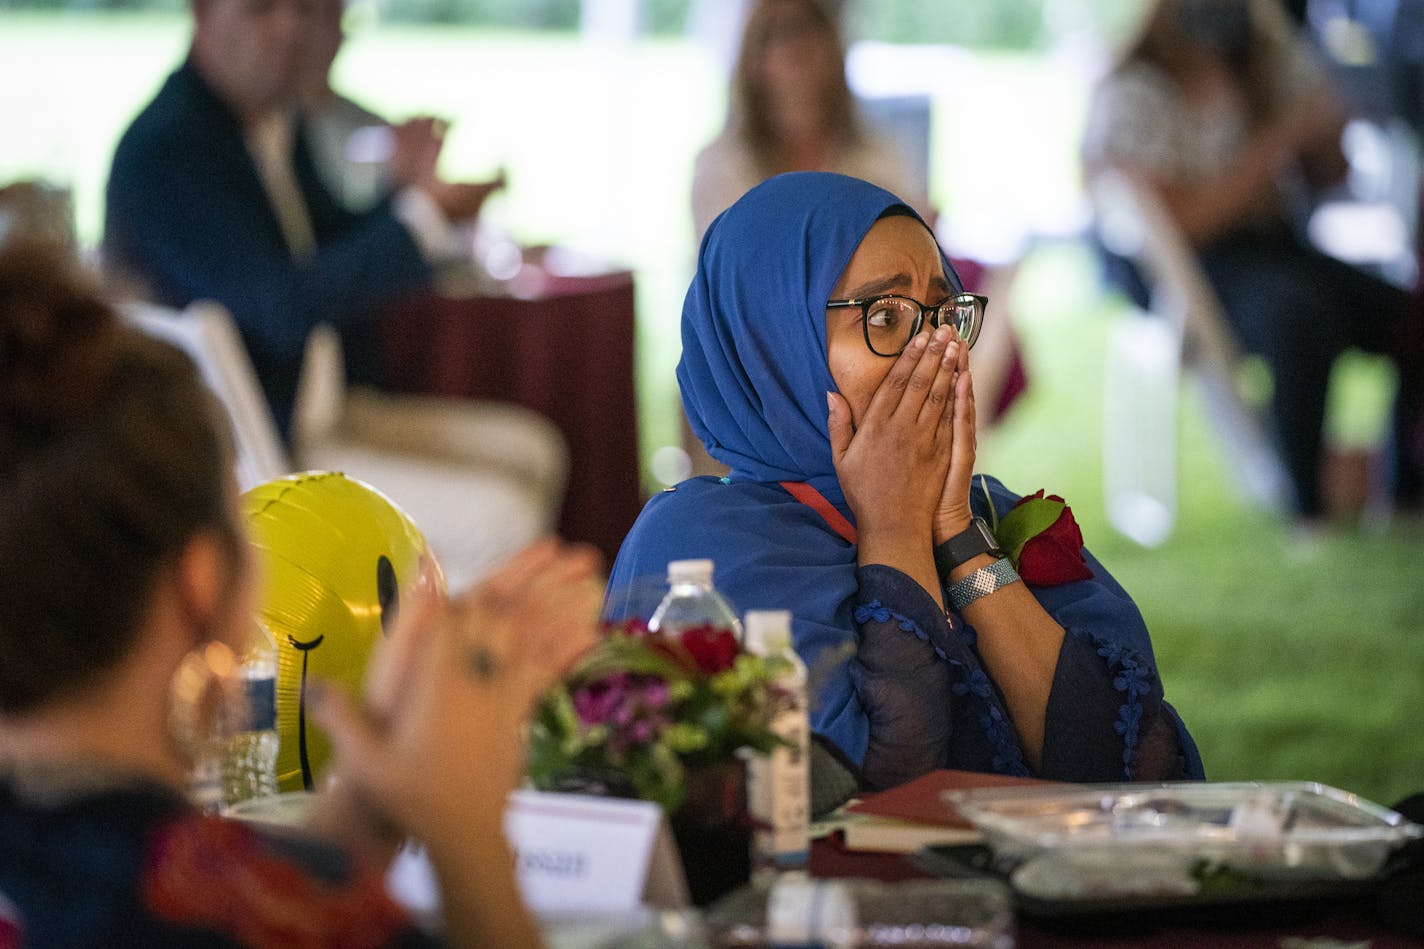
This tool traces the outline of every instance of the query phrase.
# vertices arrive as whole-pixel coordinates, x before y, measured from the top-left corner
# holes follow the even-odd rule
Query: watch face
[[[997,541],[983,519],[976,517],[971,521],[971,525],[962,532],[937,547],[935,551],[936,562],[942,574],[983,553],[1000,553]]]
[[[980,539],[984,546],[983,552],[993,551],[996,552],[1000,549],[997,540],[992,533],[987,524],[982,518],[974,518],[973,524],[980,534]]]

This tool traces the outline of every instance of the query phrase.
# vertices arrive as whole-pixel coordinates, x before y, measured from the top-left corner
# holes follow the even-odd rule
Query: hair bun
[[[0,450],[7,449],[26,434],[43,437],[88,412],[102,396],[116,355],[118,320],[110,306],[103,300],[93,279],[61,244],[23,241],[0,247]]]

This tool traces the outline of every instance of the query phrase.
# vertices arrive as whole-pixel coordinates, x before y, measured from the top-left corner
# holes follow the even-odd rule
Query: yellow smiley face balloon
[[[429,555],[425,538],[409,516],[373,487],[339,473],[305,471],[253,487],[243,495],[243,507],[260,563],[264,584],[258,616],[274,634],[278,649],[277,700],[278,757],[277,774],[281,790],[311,790],[329,756],[329,741],[306,716],[306,688],[315,679],[337,684],[353,696],[360,695],[369,654],[391,625],[401,599],[411,595],[422,558]]]

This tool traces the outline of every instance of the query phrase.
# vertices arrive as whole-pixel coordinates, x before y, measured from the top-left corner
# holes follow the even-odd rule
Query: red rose
[[[1051,586],[1079,580],[1090,579],[1093,575],[1083,556],[1083,537],[1069,507],[1060,496],[1052,495],[1047,500],[1065,503],[1058,518],[1044,530],[1027,540],[1020,551],[1017,569],[1020,576],[1026,583],[1039,586]],[[1024,497],[1017,504],[1022,504],[1031,499],[1045,497],[1041,489],[1034,494]]]
[[[707,674],[715,674],[732,667],[739,652],[739,645],[734,634],[730,630],[708,626],[700,626],[684,630],[680,637],[681,644],[692,658],[698,669]]]
[[[636,638],[646,638],[650,635],[646,620],[639,618],[631,618],[620,621],[605,620],[601,622],[601,632],[605,637],[617,634],[625,635]]]

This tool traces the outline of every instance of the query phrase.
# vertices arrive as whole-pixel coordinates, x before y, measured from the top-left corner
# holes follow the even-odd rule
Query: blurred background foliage
[[[1118,24],[1131,18],[1140,6],[1139,0],[1000,0],[989,3],[966,3],[961,0],[876,0],[848,4],[847,31],[851,37],[896,43],[949,44],[972,47],[1023,50],[1038,49],[1050,41],[1064,18],[1076,17],[1086,7],[1101,21]],[[380,0],[380,18],[395,23],[441,23],[480,27],[570,31],[579,29],[583,5],[581,0]],[[184,9],[187,0],[0,0],[0,10],[137,11],[171,12]],[[696,0],[641,0],[641,32],[653,35],[682,34]]]

